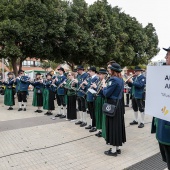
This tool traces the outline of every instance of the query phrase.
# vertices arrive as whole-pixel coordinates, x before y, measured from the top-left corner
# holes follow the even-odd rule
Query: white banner
[[[170,66],[148,66],[147,68],[146,87],[146,98],[145,113],[164,120],[170,121]]]

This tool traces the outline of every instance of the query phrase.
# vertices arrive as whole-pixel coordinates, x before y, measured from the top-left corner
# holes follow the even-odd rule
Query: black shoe
[[[22,109],[25,111],[26,111],[26,108]]]
[[[87,125],[87,123],[83,122],[80,124],[80,127],[83,127]]]
[[[75,123],[75,125],[79,125],[83,123],[82,121],[79,121]]]
[[[100,131],[96,134],[95,135],[95,136],[100,137],[102,136],[102,132]]]
[[[98,130],[94,127],[93,127],[88,131],[90,132],[94,132]]]
[[[125,105],[125,107],[129,107],[129,105]]]
[[[47,116],[53,115],[53,113],[49,112],[47,112]]]
[[[38,113],[42,113],[42,110],[38,110]]]
[[[109,149],[109,150],[104,152],[105,155],[112,156],[117,156],[117,152],[112,153],[111,149]]]
[[[55,115],[55,117],[59,117],[63,115],[62,114],[59,114]]]
[[[40,110],[37,110],[33,112],[38,112]]]
[[[22,111],[22,108],[19,108],[18,111]]]
[[[44,113],[44,115],[48,115],[49,112],[45,112],[47,113]]]
[[[90,124],[89,126],[85,127],[85,129],[91,129],[92,127]]]
[[[12,109],[14,108],[10,107],[6,110],[14,110]]]
[[[134,120],[134,121],[129,124],[131,125],[137,125],[138,123],[138,122]]]
[[[117,154],[121,154],[121,150],[119,148],[117,151]]]
[[[141,122],[139,126],[137,127],[139,128],[143,128],[144,126],[143,122],[142,124]]]
[[[66,118],[66,115],[62,115],[61,114],[60,119],[65,118]]]

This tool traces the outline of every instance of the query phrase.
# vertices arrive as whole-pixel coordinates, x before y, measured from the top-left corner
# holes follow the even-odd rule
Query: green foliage
[[[81,64],[84,65],[106,66],[106,64],[109,60],[113,59],[122,65],[120,66],[132,65],[147,64],[149,60],[159,52],[158,43],[158,37],[154,27],[150,22],[145,28],[134,18],[122,12],[120,8],[110,6],[106,0],[98,0],[88,7],[87,3],[83,0],[74,0],[71,2],[60,0],[10,0],[1,0],[0,3],[0,57],[6,58],[12,63],[14,72],[17,72],[16,62],[20,59],[20,64],[26,57],[35,58],[39,58],[42,60],[48,59],[57,63],[66,61],[72,69],[77,65]]]
[[[50,69],[50,63],[45,61],[43,63],[42,61],[41,68],[42,68],[46,71],[49,67]]]

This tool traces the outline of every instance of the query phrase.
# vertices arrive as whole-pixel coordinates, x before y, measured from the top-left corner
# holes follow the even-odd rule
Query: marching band
[[[123,96],[124,82],[121,73],[122,70],[119,64],[114,61],[108,63],[107,70],[102,68],[97,71],[95,67],[90,67],[86,73],[83,66],[79,65],[74,72],[69,72],[66,74],[64,69],[61,66],[58,70],[60,75],[56,76],[51,72],[47,73],[46,77],[44,80],[41,73],[37,73],[34,80],[32,80],[27,76],[25,75],[23,70],[19,70],[18,77],[14,78],[13,73],[9,72],[8,75],[8,81],[3,80],[0,82],[6,86],[5,90],[4,101],[4,105],[9,106],[8,110],[13,110],[13,105],[15,105],[14,96],[17,92],[18,104],[19,106],[18,111],[26,111],[27,98],[29,85],[32,85],[34,87],[33,92],[33,97],[32,106],[38,107],[34,112],[43,113],[42,109],[48,111],[43,115],[52,116],[55,109],[55,99],[56,99],[59,111],[52,119],[56,119],[58,116],[61,120],[64,118],[71,121],[76,120],[75,125],[79,125],[80,127],[84,127],[90,131],[88,132],[94,132],[98,130],[98,133],[94,134],[98,137],[103,137],[106,141],[107,144],[112,145],[110,150],[103,152],[107,155],[112,156],[116,156],[121,153],[119,146],[126,142],[126,138],[124,118],[125,109],[124,108],[124,100]],[[104,103],[112,104],[116,105],[115,116],[111,116],[105,115],[103,111],[103,107]],[[87,124],[87,113],[90,113],[91,122],[88,126]],[[127,79],[127,83],[132,84],[131,78]]]

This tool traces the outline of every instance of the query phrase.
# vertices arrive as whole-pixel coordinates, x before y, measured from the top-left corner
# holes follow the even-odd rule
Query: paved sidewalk
[[[86,130],[77,126],[72,122],[58,119],[52,120],[52,116],[44,116],[44,113],[34,113],[35,108],[31,106],[32,95],[30,95],[26,113],[25,111],[17,112],[17,104],[14,108],[14,111],[8,111],[6,106],[3,105],[3,96],[0,96],[0,162],[0,170],[77,170],[81,169],[85,170],[121,170],[149,157],[159,152],[158,145],[154,135],[150,133],[151,122],[152,118],[146,114],[146,123],[144,129],[138,129],[137,126],[129,126],[129,122],[133,119],[133,113],[131,108],[127,108],[125,116],[126,126],[127,142],[121,147],[122,151],[122,154],[115,157],[109,157],[104,155],[104,151],[110,149],[109,145],[106,145],[103,138],[97,138],[94,134],[96,133],[90,133]],[[57,114],[57,110],[53,113]]]

